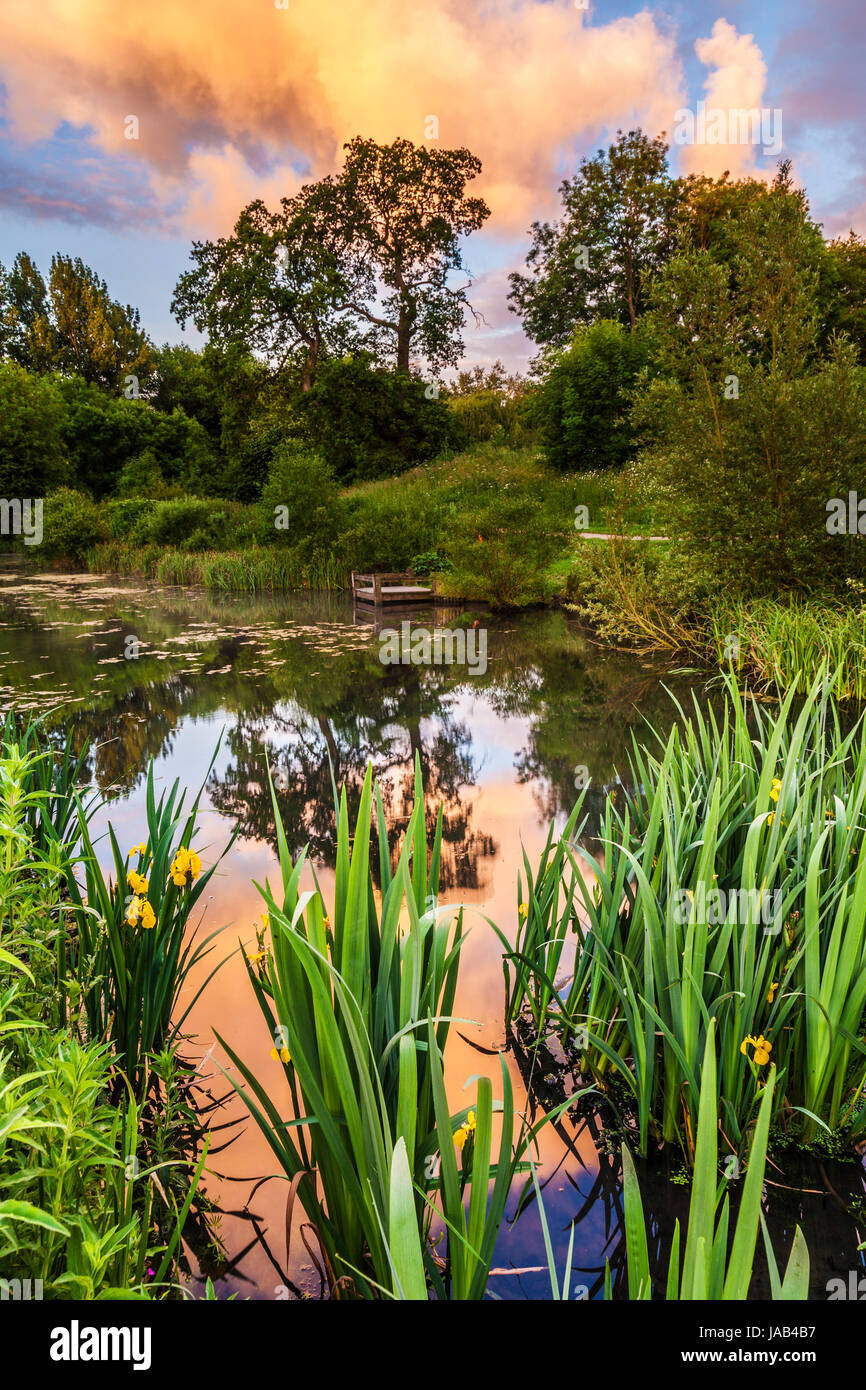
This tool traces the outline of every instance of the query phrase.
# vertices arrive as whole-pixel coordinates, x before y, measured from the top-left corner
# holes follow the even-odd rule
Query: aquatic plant
[[[806,1300],[809,1286],[809,1252],[800,1228],[796,1226],[785,1276],[781,1279],[761,1208],[769,1131],[777,1074],[771,1065],[761,1098],[733,1229],[730,1233],[729,1180],[718,1181],[718,1123],[716,1109],[716,1059],[715,1020],[711,1020],[707,1033],[702,1068],[695,1164],[684,1250],[680,1255],[681,1235],[679,1221],[675,1224],[665,1287],[667,1300],[746,1300],[749,1294],[760,1223],[768,1262],[773,1299]],[[630,1299],[651,1299],[652,1283],[648,1252],[647,1230],[636,1170],[627,1145],[622,1147],[624,1215]],[[606,1272],[605,1297],[611,1297],[609,1265]]]
[[[462,914],[437,902],[443,814],[440,807],[428,856],[425,803],[419,763],[416,756],[414,802],[396,867],[392,869],[382,797],[367,768],[353,836],[350,831],[345,790],[336,802],[338,831],[334,907],[327,913],[321,889],[300,890],[307,853],[292,862],[271,783],[282,880],[282,895],[262,887],[272,944],[246,959],[250,980],[265,1019],[272,1059],[283,1068],[293,1118],[284,1118],[269,1088],[218,1033],[236,1072],[231,1076],[290,1184],[290,1207],[297,1195],[317,1235],[332,1295],[420,1297],[422,1285],[439,1297],[458,1300],[483,1298],[497,1231],[521,1155],[547,1117],[513,1141],[514,1111],[509,1075],[502,1061],[503,1102],[494,1102],[489,1078],[478,1078],[475,1102],[455,1115],[449,1115],[441,1064],[450,1026],[462,939]],[[378,909],[370,861],[371,817],[375,802],[381,901]],[[437,1257],[429,1237],[438,1218],[447,1230],[447,1258]],[[493,1114],[502,1111],[498,1158],[493,1162]]]
[[[292,862],[271,782],[283,888],[279,902],[268,884],[261,888],[269,920],[272,949],[247,969],[273,1045],[273,1058],[282,1064],[295,1120],[285,1121],[252,1069],[220,1038],[244,1083],[238,1087],[316,1230],[334,1292],[346,1275],[357,1277],[360,1290],[370,1292],[369,1275],[386,1288],[391,1271],[379,1215],[388,1211],[390,1169],[395,1143],[402,1135],[411,1172],[415,1173],[436,1123],[430,1047],[443,1051],[449,1028],[462,938],[462,913],[439,908],[437,898],[442,827],[440,808],[428,866],[425,813],[420,767],[416,764],[416,796],[396,870],[392,872],[382,799],[375,789],[382,908],[377,912],[370,863],[372,772],[367,768],[354,834],[350,836],[345,788],[339,800],[334,906],[328,915],[320,890],[299,890],[307,853]],[[435,1020],[432,1045],[426,1035],[428,1017]]]
[[[75,932],[68,938],[74,971],[82,988],[89,1038],[110,1041],[118,1063],[141,1100],[153,1079],[149,1057],[179,1045],[184,1024],[201,993],[225,960],[220,960],[196,991],[180,1005],[180,997],[190,973],[210,955],[221,927],[197,943],[187,929],[196,907],[218,863],[232,845],[233,836],[213,865],[203,870],[199,856],[192,846],[201,791],[187,814],[183,812],[184,797],[178,780],[156,800],[152,760],[146,783],[147,836],[127,853],[122,853],[112,825],[107,826],[114,871],[106,880],[91,839],[86,812],[79,802],[80,851],[66,871],[69,906],[64,912]]]
[[[827,666],[834,694],[840,700],[866,701],[866,607],[862,586],[851,581],[851,603],[827,598],[805,598],[793,595],[783,601],[768,599],[735,602],[722,598],[710,609],[708,642],[714,659],[767,686],[806,694],[818,671]]]
[[[598,840],[605,856],[602,866],[582,841],[575,813],[551,857],[550,837],[537,875],[528,874],[526,904],[519,887],[518,934],[505,956],[509,965],[508,1021],[527,1003],[537,1032],[554,1028],[582,1053],[587,1070],[601,1083],[613,1082],[636,1112],[642,1153],[651,1137],[680,1142],[689,1161],[693,1159],[702,1063],[709,1019],[717,1016],[720,1042],[720,1117],[733,1151],[741,1148],[762,1090],[770,1056],[778,1069],[774,1116],[812,1141],[821,1129],[860,1134],[866,1129],[866,1048],[862,1039],[866,984],[866,738],[862,719],[846,732],[824,676],[795,710],[791,690],[774,715],[740,693],[729,676],[722,716],[695,708],[654,752],[635,742],[631,758],[631,785],[621,809],[608,797]],[[564,959],[572,972],[565,985],[555,977]]]

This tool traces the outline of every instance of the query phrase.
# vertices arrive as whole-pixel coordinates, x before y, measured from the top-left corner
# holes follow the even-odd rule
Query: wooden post
[[[373,576],[374,602],[375,606],[380,606],[382,602],[381,583],[381,576],[377,574]]]

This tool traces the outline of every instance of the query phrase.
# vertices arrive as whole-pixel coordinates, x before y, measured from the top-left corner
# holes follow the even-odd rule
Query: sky
[[[618,0],[173,0],[126,6],[114,0],[0,0],[0,263],[27,249],[46,274],[53,251],[81,257],[107,280],[112,296],[140,308],[143,325],[156,342],[198,341],[193,329],[183,334],[169,311],[173,287],[188,265],[191,241],[228,234],[242,206],[257,197],[273,207],[308,181],[339,169],[342,145],[358,133],[385,143],[401,136],[421,145],[438,120],[439,147],[467,146],[482,159],[483,173],[470,190],[487,199],[492,216],[466,243],[463,257],[474,278],[470,298],[483,321],[465,326],[466,364],[503,359],[511,370],[523,370],[533,349],[506,303],[508,271],[523,268],[531,220],[557,217],[559,184],[621,128],[673,135],[686,111],[747,108],[767,111],[763,143],[671,143],[673,170],[771,177],[780,157],[789,156],[826,236],[866,231],[866,146],[861,115],[866,21],[862,0],[739,0],[635,5]]]

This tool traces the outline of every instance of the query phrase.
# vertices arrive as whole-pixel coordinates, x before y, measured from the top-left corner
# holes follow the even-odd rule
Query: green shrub
[[[208,499],[186,497],[158,502],[143,518],[141,540],[165,546],[186,546],[192,549],[222,549],[231,544],[233,539],[232,520],[225,505]]]
[[[39,555],[56,560],[82,562],[92,546],[107,536],[107,528],[97,504],[84,493],[68,488],[62,488],[49,496],[44,503],[44,536]]]
[[[411,466],[433,458],[449,448],[459,446],[459,431],[444,399],[431,393],[431,384],[408,373],[375,368],[364,355],[327,361],[319,367],[313,387],[299,402],[302,433],[312,446],[331,462],[337,477],[344,483],[397,475]]]
[[[448,591],[465,598],[485,600],[496,606],[508,607],[545,600],[550,597],[554,583],[549,567],[565,550],[569,536],[569,515],[565,510],[552,506],[544,496],[511,495],[498,491],[489,497],[485,506],[471,514],[458,516],[445,542],[445,550],[455,569],[446,581]]]
[[[70,472],[61,438],[62,410],[50,382],[8,362],[0,366],[0,496],[19,499],[44,497],[51,488],[68,480]]]
[[[116,490],[119,497],[126,498],[165,498],[169,493],[157,458],[152,449],[146,449],[125,464],[120,473]]]
[[[447,405],[458,426],[461,445],[465,447],[482,442],[519,445],[529,442],[533,433],[530,416],[530,397],[525,395],[506,395],[503,391],[481,389],[447,398]]]
[[[146,529],[146,519],[158,504],[153,499],[140,497],[117,499],[107,502],[102,509],[108,539],[113,540],[132,539],[143,534]]]
[[[276,452],[262,495],[260,513],[260,539],[266,543],[276,538],[294,546],[303,541],[318,543],[324,548],[334,543],[334,514],[338,506],[340,490],[331,467],[321,456],[291,441],[284,441]]]
[[[630,419],[630,392],[641,370],[648,363],[648,346],[642,332],[630,332],[614,321],[600,320],[588,328],[579,328],[570,347],[548,357],[546,376],[532,403],[532,416],[539,429],[540,442],[551,465],[561,471],[601,469],[623,464],[635,453],[635,431]]]

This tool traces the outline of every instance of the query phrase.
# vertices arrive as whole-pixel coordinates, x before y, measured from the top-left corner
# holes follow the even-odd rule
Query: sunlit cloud
[[[421,7],[402,1],[293,0],[286,11],[265,0],[239,5],[236,0],[152,0],[147,8],[117,6],[113,0],[43,0],[39,7],[5,7],[0,14],[0,46],[10,135],[21,145],[47,138],[63,121],[87,129],[94,147],[146,170],[156,190],[184,190],[179,224],[198,232],[224,230],[244,199],[263,190],[291,192],[301,176],[318,177],[338,166],[342,144],[358,133],[386,142],[399,135],[422,143],[429,116],[437,118],[440,146],[466,145],[484,161],[483,187],[501,231],[523,228],[534,213],[553,204],[557,181],[598,133],[640,123],[653,134],[662,129],[683,96],[683,82],[674,39],[648,11],[607,23],[587,24],[585,13],[567,0],[516,7],[508,0],[494,0],[474,10],[461,0],[435,0]],[[137,139],[128,139],[130,115],[137,117]]]
[[[773,109],[765,106],[766,64],[752,34],[740,34],[732,23],[718,18],[710,36],[696,40],[695,51],[700,61],[710,69],[704,84],[704,139],[699,132],[697,142],[680,147],[679,166],[684,172],[700,172],[716,177],[728,170],[733,177],[772,175],[774,168],[767,169],[759,160],[762,144],[741,142],[737,137],[744,123],[738,113],[763,112],[762,135],[776,137],[779,121]],[[719,132],[712,128],[713,113],[723,113],[727,139],[713,139]]]

